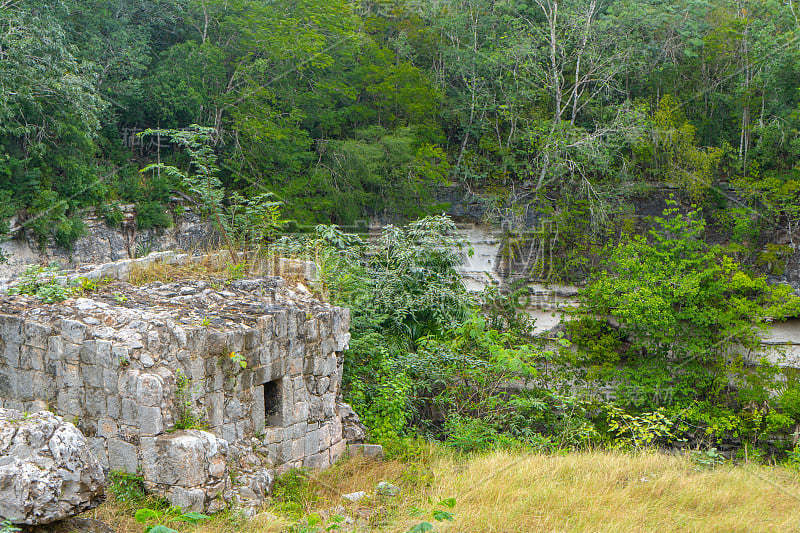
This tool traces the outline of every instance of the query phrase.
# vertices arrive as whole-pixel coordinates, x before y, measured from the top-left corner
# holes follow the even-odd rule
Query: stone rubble
[[[75,515],[98,505],[104,497],[105,476],[101,465],[91,452],[85,439],[75,426],[47,411],[27,415],[17,410],[0,409],[0,516],[16,524],[37,525],[46,524]]]

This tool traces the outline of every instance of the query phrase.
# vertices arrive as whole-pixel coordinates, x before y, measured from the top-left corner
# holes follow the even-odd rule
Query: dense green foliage
[[[213,219],[235,262],[241,248],[249,253],[276,239],[286,217],[295,228],[322,222],[350,226],[376,215],[405,220],[438,211],[435,186],[454,183],[477,198],[485,212],[507,231],[505,260],[533,279],[591,279],[582,296],[585,314],[554,339],[536,339],[513,301],[491,291],[479,298],[468,295],[455,268],[462,259],[452,220],[430,216],[404,227],[389,226],[374,240],[363,240],[334,226],[319,226],[302,239],[278,241],[281,252],[310,256],[319,261],[330,297],[353,310],[353,339],[347,357],[346,394],[379,440],[416,430],[468,451],[494,445],[574,446],[598,442],[625,445],[728,439],[785,449],[800,415],[799,378],[768,365],[753,367],[737,354],[756,346],[757,332],[769,321],[798,312],[796,300],[755,273],[781,274],[796,248],[800,220],[800,47],[796,46],[800,9],[795,0],[469,0],[291,0],[267,2],[256,0],[0,0],[0,235],[30,228],[43,246],[50,239],[67,247],[84,231],[79,210],[92,205],[111,224],[121,224],[120,202],[136,203],[138,229],[168,227],[179,196]],[[679,200],[654,220],[650,234],[637,235],[636,200],[668,186]],[[55,300],[62,296],[51,283],[42,288],[30,273],[30,293]],[[596,392],[613,389],[613,402]]]
[[[548,277],[581,274],[581,264],[626,212],[630,197],[653,185],[674,184],[698,202],[710,199],[720,181],[734,187],[748,205],[764,215],[757,230],[785,233],[793,244],[799,221],[797,160],[800,155],[800,49],[795,44],[800,8],[792,1],[727,0],[662,2],[647,0],[579,0],[563,3],[552,0],[448,0],[433,3],[414,0],[293,0],[267,3],[253,0],[61,1],[20,0],[0,3],[0,45],[2,64],[0,106],[0,221],[19,213],[19,221],[40,237],[67,244],[82,232],[71,217],[79,208],[122,200],[139,204],[139,227],[158,227],[170,223],[162,206],[183,183],[167,175],[140,175],[137,170],[154,161],[186,168],[185,146],[157,133],[158,128],[183,129],[197,123],[209,129],[221,184],[247,198],[273,192],[289,218],[301,223],[327,222],[349,224],[375,214],[410,217],[428,212],[437,204],[429,189],[440,183],[459,183],[480,194],[491,211],[512,227],[521,212],[533,209],[557,222],[550,236],[564,263],[551,268]],[[786,249],[759,249],[754,239],[745,239],[751,248],[739,257],[778,270]]]
[[[429,217],[403,228],[387,227],[381,238],[368,242],[330,226],[319,226],[313,235],[280,241],[280,252],[314,257],[321,266],[325,289],[334,301],[352,308],[352,341],[345,355],[345,394],[379,442],[393,442],[402,435],[419,434],[442,440],[463,452],[503,446],[551,449],[597,445],[632,447],[659,445],[743,446],[751,456],[790,452],[795,442],[792,435],[800,421],[798,375],[762,360],[757,335],[768,321],[798,314],[800,302],[786,287],[769,285],[762,277],[750,276],[716,247],[707,246],[699,237],[704,226],[697,210],[682,215],[672,206],[656,219],[649,237],[628,236],[610,249],[605,267],[583,289],[580,315],[566,325],[566,332],[545,339],[531,334],[531,320],[507,298],[491,290],[480,296],[467,294],[454,267],[458,263],[459,242],[451,237],[454,227],[446,217]]]

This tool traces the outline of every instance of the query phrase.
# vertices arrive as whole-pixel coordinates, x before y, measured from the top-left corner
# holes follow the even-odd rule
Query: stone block
[[[305,322],[305,340],[309,343],[313,343],[319,341],[319,326],[318,321],[314,319],[310,319]]]
[[[266,383],[271,380],[271,376],[268,371],[265,367],[258,367],[253,369],[253,385],[256,386]]]
[[[48,346],[48,336],[52,334],[52,328],[48,326],[41,324],[29,322],[30,323],[25,323],[23,330],[24,339],[23,343],[26,345],[37,348],[42,350],[46,350]]]
[[[163,397],[163,380],[158,374],[142,374],[138,376],[136,388],[136,401],[139,405],[146,406],[157,406],[161,404]]]
[[[176,324],[173,324],[171,329],[172,335],[179,349],[186,350],[188,346],[188,337],[185,329],[181,327]]]
[[[321,397],[315,395],[311,395],[309,401],[309,420],[320,421],[324,419],[323,412],[323,401]]]
[[[193,329],[186,332],[186,342],[187,340],[186,348],[192,355],[200,358],[204,358],[208,352],[207,341],[208,332],[206,328],[196,328],[198,329]]]
[[[117,437],[119,434],[119,429],[117,424],[112,418],[108,417],[101,417],[97,423],[97,434],[99,437],[108,438]]]
[[[203,512],[205,509],[205,491],[199,488],[187,489],[177,486],[169,489],[167,494],[167,498],[172,506],[180,508],[182,512],[186,513],[191,512]]]
[[[317,381],[315,390],[317,394],[321,396],[327,392],[330,384],[330,377],[320,377]]]
[[[122,345],[112,345],[111,351],[112,361],[110,367],[115,368],[127,364],[130,360],[130,356],[129,347]]]
[[[194,358],[190,360],[189,367],[189,379],[196,380],[203,380],[206,376],[206,367],[205,360],[199,356],[195,356]]]
[[[292,416],[292,420],[299,422],[306,421],[309,417],[309,403],[302,401],[295,403],[293,409]]]
[[[292,460],[302,460],[305,455],[305,438],[299,438],[291,441],[292,450],[291,455]]]
[[[87,326],[80,322],[75,320],[62,319],[61,324],[61,336],[67,341],[76,344],[82,344],[86,338]]]
[[[208,471],[209,475],[215,478],[223,478],[227,470],[227,465],[223,456],[221,455],[215,455],[210,457],[208,461]]]
[[[14,368],[19,368],[22,366],[20,364],[21,348],[20,344],[6,341],[5,347],[3,351],[3,359],[6,364]]]
[[[260,347],[262,342],[261,333],[258,329],[251,328],[243,332],[244,338],[244,350],[254,350]]]
[[[21,344],[24,340],[23,329],[23,320],[17,317],[9,315],[2,315],[0,318],[0,337],[7,343]]]
[[[101,339],[95,340],[95,353],[96,363],[108,369],[115,368],[117,367],[112,356],[112,345],[110,341]]]
[[[277,312],[274,316],[274,331],[275,337],[281,339],[285,339],[288,337],[289,325],[289,312],[285,310]]]
[[[292,425],[286,429],[287,439],[299,439],[304,437],[309,429],[309,425],[304,421]],[[311,430],[315,429],[312,425]]]
[[[116,370],[110,368],[106,368],[102,367],[103,381],[103,387],[106,393],[116,395],[118,392],[118,374]]]
[[[270,370],[271,380],[275,379],[279,376],[283,376],[286,374],[285,369],[284,361],[279,358],[274,358],[270,366]]]
[[[210,377],[208,382],[212,391],[222,391],[225,386],[225,375],[220,371],[218,371]]]
[[[336,462],[345,454],[347,447],[347,441],[341,440],[338,442],[331,445],[330,452],[330,458],[331,464]]]
[[[283,428],[276,428],[268,427],[264,429],[264,436],[262,442],[267,445],[277,443],[283,442],[286,438],[286,430]]]
[[[287,463],[279,464],[275,469],[275,476],[280,477],[287,473],[293,468],[294,468],[293,464],[286,462]]]
[[[331,433],[332,423],[326,423],[321,426],[319,430],[319,450],[328,449],[331,445]]]
[[[106,440],[103,438],[86,438],[87,443],[89,448],[93,454],[98,460],[104,469],[109,470],[109,466],[108,455],[106,449]]]
[[[331,464],[328,450],[324,450],[326,451],[322,452],[308,456],[303,459],[303,467],[306,468],[319,470],[328,468]]]
[[[291,309],[287,312],[286,323],[286,336],[291,339],[295,339],[298,335],[298,323],[299,325],[298,317],[302,317],[304,313],[301,311],[295,309]]]
[[[116,420],[119,420],[121,416],[121,400],[119,396],[115,394],[109,394],[106,398],[106,414],[110,417]]]
[[[64,411],[59,410],[59,413],[67,418],[84,416],[84,390],[80,388],[68,388],[66,391],[66,403]]]
[[[96,364],[96,354],[95,341],[87,341],[83,344],[82,344],[79,350],[79,359],[81,364],[88,365],[92,365]]]
[[[68,412],[69,408],[69,395],[66,389],[62,388],[58,390],[56,397],[56,410],[61,416],[65,416]]]
[[[129,443],[117,438],[111,438],[107,440],[108,458],[108,468],[112,471],[119,471],[134,474],[139,470],[139,460],[137,447],[133,444]],[[143,449],[145,453],[145,442],[149,439],[142,439]]]
[[[48,411],[49,407],[47,403],[41,400],[37,399],[26,403],[24,412],[31,413],[36,413],[40,411]]]
[[[30,368],[37,371],[44,372],[45,368],[46,351],[42,348],[30,347],[25,347],[25,358],[26,356]]]
[[[13,395],[13,391],[15,387],[15,372],[7,368],[3,368],[5,369],[0,369],[0,398],[11,398]]]
[[[262,336],[262,341],[265,337],[268,339],[273,337],[274,333],[274,319],[272,315],[263,315],[258,318],[257,323],[258,328]]]
[[[24,404],[22,402],[14,400],[6,400],[5,403],[5,408],[17,411],[24,412],[25,410]]]
[[[250,369],[246,369],[241,372],[239,378],[239,382],[241,386],[242,390],[248,390],[252,388],[253,384],[253,373]]]
[[[332,320],[329,312],[326,311],[317,313],[316,318],[318,326],[319,332],[319,338],[322,339],[327,337],[331,335],[332,325]]]
[[[83,384],[89,387],[98,388],[102,388],[104,385],[103,367],[92,364],[85,364],[81,366],[79,373],[82,375]]]
[[[335,353],[331,353],[325,360],[325,366],[322,374],[326,376],[331,376],[337,373],[338,360]]]
[[[330,337],[323,339],[320,343],[320,354],[325,358],[332,354],[336,352],[336,343],[334,339]]]
[[[42,372],[34,372],[32,379],[33,394],[35,398],[49,401],[54,399],[55,388],[51,378]]]
[[[209,328],[207,338],[207,352],[209,356],[216,356],[225,355],[229,352],[228,345],[228,337],[225,333]]]
[[[84,403],[86,414],[91,417],[100,417],[106,414],[106,393],[100,388],[87,388],[85,391],[85,398]]]
[[[326,420],[332,418],[336,415],[336,395],[331,392],[327,392],[322,397],[322,413]]]
[[[25,402],[34,400],[33,371],[21,371],[17,373],[16,386],[16,390],[13,399]]]
[[[154,436],[162,433],[164,429],[162,412],[160,408],[156,407],[140,405],[138,408],[138,423],[140,435],[147,436]]]
[[[58,335],[55,335],[48,337],[47,354],[49,359],[57,360],[61,360],[64,356],[64,342],[62,338]]]
[[[335,337],[336,343],[336,351],[341,352],[347,350],[349,347],[349,343],[351,338],[351,334],[346,331],[341,333]]]
[[[233,351],[238,353],[242,353],[245,348],[245,339],[244,332],[240,330],[235,330],[227,333],[227,352]]]
[[[146,347],[147,351],[156,354],[160,354],[163,350],[164,347],[159,334],[158,331],[150,329],[147,333],[146,337],[144,336],[142,337],[146,338]]]
[[[320,441],[319,430],[314,430],[308,432],[305,436],[305,454],[310,455],[317,454],[320,450]]]
[[[81,345],[72,342],[64,341],[62,347],[63,345],[63,360],[69,363],[74,364],[80,364]]]
[[[304,358],[300,357],[290,357],[289,370],[290,375],[298,375],[302,374],[307,371],[307,366],[309,365],[304,364],[305,362]]]
[[[244,410],[242,404],[237,398],[232,398],[226,402],[225,409],[225,419],[228,420],[235,421],[243,417]]]
[[[229,442],[234,442],[238,440],[244,436],[240,434],[239,428],[236,423],[232,422],[222,424],[222,438]]]
[[[207,416],[210,426],[214,427],[218,427],[222,425],[224,420],[224,394],[221,392],[214,392],[206,395],[206,404]]]
[[[191,432],[179,431],[166,435],[161,435],[155,439],[154,448],[155,457],[152,463],[147,459],[144,464],[144,475],[146,480],[155,483],[169,485],[179,485],[185,487],[196,487],[205,483],[206,479],[205,465],[206,453],[202,440]]]
[[[265,416],[264,391],[264,385],[253,387],[253,397],[251,414],[252,416],[253,424],[256,434],[262,433],[264,430],[266,421]]]
[[[140,362],[144,368],[148,368],[152,367],[155,363],[155,359],[151,353],[147,352],[142,352],[137,356]]]
[[[364,455],[362,456],[372,459],[382,459],[384,454],[383,448],[381,445],[359,444],[351,444],[347,446],[347,452],[352,456]]]

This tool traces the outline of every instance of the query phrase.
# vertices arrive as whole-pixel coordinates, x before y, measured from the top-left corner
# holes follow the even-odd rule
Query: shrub
[[[171,219],[169,215],[161,204],[157,202],[144,202],[137,205],[136,214],[137,227],[141,230],[146,230],[156,228],[164,228],[169,227],[172,223]]]
[[[72,295],[73,289],[59,283],[59,279],[63,274],[60,268],[56,265],[48,267],[44,267],[36,265],[31,265],[21,274],[20,281],[16,286],[9,289],[9,294],[22,294],[34,296],[46,303],[54,303],[62,301]]]

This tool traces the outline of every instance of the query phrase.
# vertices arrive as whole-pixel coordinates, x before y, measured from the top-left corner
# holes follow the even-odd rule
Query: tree
[[[701,239],[705,225],[698,211],[692,210],[683,216],[672,201],[661,217],[657,217],[648,237],[631,235],[613,248],[605,269],[592,280],[580,295],[584,313],[600,317],[613,317],[619,324],[620,331],[635,348],[646,354],[678,361],[694,359],[723,365],[726,357],[734,357],[744,349],[756,349],[760,340],[759,334],[771,320],[779,320],[800,312],[800,299],[792,295],[790,286],[770,286],[763,277],[750,276],[716,247],[706,245]]]
[[[239,264],[240,259],[235,245],[244,246],[245,257],[265,239],[273,237],[276,230],[284,222],[278,219],[280,204],[264,194],[246,199],[237,193],[232,195],[226,208],[225,201],[225,191],[218,177],[217,157],[210,145],[215,133],[212,128],[193,125],[185,130],[170,130],[152,129],[144,131],[140,135],[158,135],[166,137],[189,153],[191,164],[191,171],[181,170],[174,166],[161,163],[147,165],[141,172],[162,172],[175,182],[183,185],[197,200],[198,205],[206,215],[211,216],[220,233],[234,264]]]

